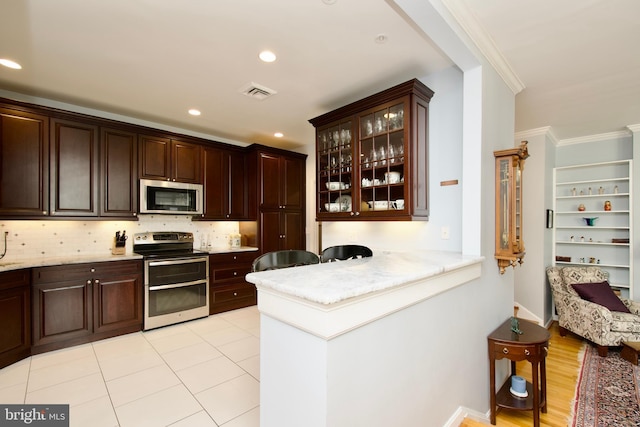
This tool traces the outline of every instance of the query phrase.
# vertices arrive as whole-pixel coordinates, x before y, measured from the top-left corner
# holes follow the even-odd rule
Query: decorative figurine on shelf
[[[586,209],[584,204],[580,204],[578,207],[578,211],[585,211],[585,209]]]
[[[614,194],[618,194],[618,187],[617,184],[614,188]]]
[[[572,187],[571,193],[572,191],[572,196],[576,196],[577,194],[575,186],[573,189]]]
[[[604,202],[604,210],[607,211],[611,211],[612,207],[611,202],[608,200]]]
[[[581,236],[580,238],[580,242],[584,242],[585,241],[584,238],[585,240],[584,236]]]
[[[522,334],[523,332],[523,331],[519,329],[519,321],[516,317],[512,317],[511,320],[511,331],[517,334]]]
[[[574,242],[574,236],[572,236],[574,235],[570,236],[570,241],[573,242]]]
[[[591,195],[592,195],[592,189],[590,186],[588,189],[588,194]]]
[[[599,194],[601,195],[604,194],[604,189],[602,186],[600,188],[599,186],[598,193]]]
[[[595,264],[596,262],[596,258],[594,257],[590,257],[589,259],[589,263]]]
[[[582,189],[580,192],[580,196],[584,196],[584,192]]]

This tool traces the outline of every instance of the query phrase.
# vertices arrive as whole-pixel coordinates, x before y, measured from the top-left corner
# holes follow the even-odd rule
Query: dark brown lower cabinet
[[[258,251],[250,251],[248,252],[224,253],[210,255],[210,314],[219,313],[239,308],[255,305],[257,301],[256,289],[254,285],[245,281],[244,277],[251,271],[251,266],[253,261],[258,255]]]
[[[7,366],[30,355],[31,339],[30,292],[30,269],[24,269],[0,273],[0,368]]]
[[[32,353],[34,354],[141,330],[143,318],[142,260],[130,260],[33,268],[33,296],[32,300],[33,338]]]

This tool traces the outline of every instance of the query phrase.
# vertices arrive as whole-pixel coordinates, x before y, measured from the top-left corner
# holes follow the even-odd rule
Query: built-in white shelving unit
[[[633,256],[633,231],[631,210],[633,205],[632,198],[631,160],[624,160],[554,168],[554,230],[553,259],[555,265],[597,265],[609,273],[610,286],[620,289],[622,297],[632,298]],[[604,209],[607,201],[612,205],[610,210]],[[594,218],[591,226],[586,218]]]

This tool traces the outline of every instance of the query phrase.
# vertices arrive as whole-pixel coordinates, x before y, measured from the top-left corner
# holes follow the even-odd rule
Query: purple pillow
[[[611,311],[630,313],[629,309],[624,304],[618,297],[610,287],[608,281],[602,282],[574,284],[571,285],[581,298],[586,300],[603,306],[607,308]]]

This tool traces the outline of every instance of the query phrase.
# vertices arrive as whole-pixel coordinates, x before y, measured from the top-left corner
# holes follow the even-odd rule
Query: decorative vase
[[[580,204],[578,207],[578,211],[584,211],[586,209],[584,204]]]
[[[585,221],[587,226],[593,226],[595,225],[595,221],[599,218],[597,217],[583,217],[583,218]]]
[[[612,208],[611,203],[611,202],[607,200],[607,201],[604,202],[604,210],[607,211],[611,211]]]

